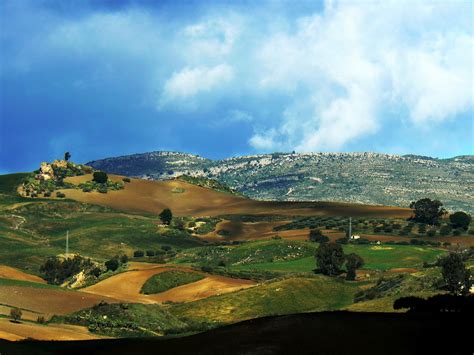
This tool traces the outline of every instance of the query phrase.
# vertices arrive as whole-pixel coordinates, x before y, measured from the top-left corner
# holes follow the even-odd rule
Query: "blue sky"
[[[212,158],[277,151],[370,151],[401,154],[413,153],[438,157],[473,154],[473,115],[474,111],[473,66],[473,2],[469,1],[197,1],[75,1],[7,0],[1,2],[0,123],[0,173],[33,170],[42,162],[61,157],[64,151],[70,151],[75,161],[84,162],[105,157],[157,150],[185,151]]]

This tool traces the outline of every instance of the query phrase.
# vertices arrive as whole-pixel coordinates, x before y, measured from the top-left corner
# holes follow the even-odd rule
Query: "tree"
[[[129,259],[128,256],[124,254],[124,256],[123,254],[120,258],[120,262],[123,264],[129,263],[128,262]]]
[[[461,228],[465,230],[467,230],[471,221],[471,216],[468,214],[461,211],[459,211],[454,213],[449,216],[450,222],[453,228]]]
[[[119,265],[119,261],[117,257],[115,257],[105,262],[105,265],[108,271],[109,270],[114,271],[118,269]]]
[[[64,156],[64,160],[67,161],[69,161],[70,157],[71,159],[71,154],[69,152],[65,152]]]
[[[101,171],[97,171],[93,173],[93,177],[92,181],[99,183],[105,183],[108,181],[108,177],[107,173]]]
[[[326,243],[330,240],[329,239],[328,237],[323,235],[320,229],[311,229],[309,235],[309,240],[313,242],[322,243]]]
[[[471,285],[470,276],[470,270],[466,269],[461,255],[456,253],[452,253],[440,260],[440,264],[442,268],[442,275],[448,289],[450,293],[457,294],[468,294],[470,290]]]
[[[325,275],[333,276],[340,274],[340,270],[345,260],[344,252],[341,245],[332,242],[330,243],[321,243],[316,251],[316,259],[317,265],[320,271]]]
[[[161,220],[164,224],[168,225],[171,223],[173,216],[171,211],[169,208],[165,208],[159,215],[159,216]]]
[[[16,322],[17,322],[21,319],[22,315],[22,313],[21,309],[17,308],[12,308],[10,312],[10,317]]]
[[[350,280],[351,281],[355,280],[356,274],[356,270],[362,266],[364,265],[364,260],[358,255],[354,253],[353,253],[346,255],[346,265],[347,271],[346,280]]]
[[[428,198],[424,198],[414,202],[412,202],[409,207],[413,209],[414,216],[411,218],[415,221],[421,223],[425,223],[433,225],[438,224],[439,218],[447,212],[442,208],[443,204],[438,200],[432,200]]]

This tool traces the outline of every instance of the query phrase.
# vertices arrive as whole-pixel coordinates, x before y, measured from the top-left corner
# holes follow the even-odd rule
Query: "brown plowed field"
[[[190,268],[172,265],[149,264],[141,263],[131,263],[129,271],[115,275],[92,286],[82,289],[83,292],[106,296],[128,302],[145,303],[160,303],[166,301],[182,302],[195,300],[223,293],[230,292],[255,285],[253,281],[236,279],[214,275],[200,273],[206,276],[204,279],[188,284],[174,288],[160,294],[148,295],[141,294],[140,291],[143,285],[148,279],[154,275],[165,271],[178,270],[196,272]]]
[[[109,297],[81,292],[32,287],[16,286],[0,286],[0,304],[12,307],[16,307],[43,315],[48,319],[53,315],[61,315],[77,311],[84,308],[89,308],[103,300],[109,303],[119,302]]]
[[[170,208],[176,216],[213,216],[225,214],[255,214],[284,215],[318,215],[325,216],[340,215],[405,218],[411,215],[411,209],[395,207],[375,206],[329,202],[296,202],[258,201],[212,190],[177,180],[163,181],[152,181],[137,179],[132,179],[130,183],[125,183],[125,189],[117,191],[110,191],[106,194],[95,192],[84,193],[80,190],[69,189],[60,191],[65,193],[66,197],[80,201],[102,205],[129,212],[146,212],[156,214],[160,213],[164,208]],[[69,177],[65,181],[75,184],[91,180],[91,175],[82,175],[84,176]],[[120,181],[122,177],[114,175],[108,175],[113,181]],[[174,193],[178,189],[184,189],[183,193]]]
[[[46,283],[46,281],[39,277],[34,275],[28,274],[18,269],[3,265],[0,265],[0,278],[10,279],[17,280],[34,282],[39,283]]]
[[[91,339],[104,338],[88,332],[86,327],[61,324],[40,325],[28,322],[14,323],[7,319],[0,319],[0,338],[14,341],[29,338],[40,340],[86,340]]]

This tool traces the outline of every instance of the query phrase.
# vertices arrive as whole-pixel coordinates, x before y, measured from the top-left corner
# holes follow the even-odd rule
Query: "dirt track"
[[[247,280],[243,280],[201,273],[206,276],[204,279],[192,283],[177,287],[162,293],[153,295],[145,295],[140,293],[142,286],[151,276],[165,271],[178,270],[197,272],[187,267],[170,265],[138,263],[131,263],[129,271],[113,276],[96,284],[81,290],[84,292],[106,296],[128,302],[147,303],[154,303],[168,301],[181,302],[192,301],[223,293],[230,292],[249,287],[254,286],[254,282]]]
[[[261,214],[284,215],[319,215],[323,216],[342,215],[384,217],[396,217],[407,218],[411,213],[410,209],[395,207],[373,206],[343,203],[323,202],[294,202],[258,201],[212,190],[177,180],[163,181],[151,181],[132,178],[131,183],[125,183],[125,190],[110,191],[106,194],[95,192],[85,193],[80,190],[71,189],[61,190],[69,198],[84,202],[98,204],[130,212],[146,212],[156,214],[160,213],[164,208],[171,208],[174,214],[180,216],[213,216],[225,214]],[[75,184],[91,180],[91,175],[85,175],[74,177],[68,177],[65,181]],[[121,176],[109,175],[112,180],[121,182]],[[177,188],[185,191],[181,193],[175,193]]]

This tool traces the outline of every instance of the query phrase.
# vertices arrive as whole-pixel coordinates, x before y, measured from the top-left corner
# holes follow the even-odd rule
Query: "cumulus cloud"
[[[165,104],[171,101],[184,101],[193,97],[202,92],[206,92],[227,84],[234,76],[232,67],[226,64],[220,64],[213,67],[207,67],[185,68],[175,73],[165,82],[163,92],[161,99],[161,105]]]
[[[171,114],[184,108],[195,114],[206,112],[201,121],[245,122],[255,133],[245,138],[256,151],[284,150],[313,151],[343,149],[354,142],[383,133],[387,126],[402,122],[415,130],[425,126],[442,125],[473,109],[473,55],[472,2],[419,2],[394,0],[365,2],[343,1],[327,1],[323,8],[315,8],[314,13],[282,11],[272,2],[240,7],[206,5],[209,9],[185,18],[181,16],[166,18],[158,11],[137,5],[123,8],[119,11],[93,11],[65,18],[43,9],[41,18],[48,18],[47,26],[40,22],[30,31],[34,36],[23,33],[19,41],[14,41],[14,36],[26,23],[35,25],[36,8],[27,19],[22,8],[22,26],[9,25],[9,36],[2,36],[2,42],[13,39],[2,48],[8,48],[1,72],[12,76],[15,66],[41,72],[64,70],[61,80],[71,79],[71,87],[89,89],[91,80],[105,92],[111,87],[133,85],[133,95],[124,96],[123,101],[139,96],[144,97],[143,102],[126,102],[130,106],[143,104]],[[76,68],[89,68],[85,74]]]
[[[470,5],[460,3],[448,5],[442,3],[418,4],[403,2],[374,2],[359,4],[352,2],[330,2],[322,13],[299,19],[297,30],[291,33],[279,33],[267,39],[259,56],[261,72],[259,83],[265,89],[287,92],[294,102],[311,99],[313,103],[295,114],[284,114],[279,124],[270,126],[275,130],[265,134],[258,133],[248,142],[257,149],[275,149],[289,146],[301,151],[326,150],[337,150],[356,139],[373,134],[383,127],[388,108],[395,106],[408,112],[408,119],[416,125],[425,125],[429,122],[441,122],[473,108],[473,36],[467,20],[447,24],[445,18],[438,15],[447,12],[456,19],[468,17]]]

